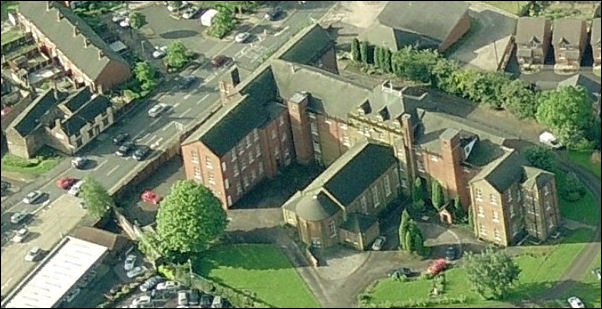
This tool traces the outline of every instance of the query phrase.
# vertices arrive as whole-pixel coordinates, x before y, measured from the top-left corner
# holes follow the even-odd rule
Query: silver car
[[[32,192],[31,192],[26,195],[23,200],[24,203],[29,204],[33,204],[38,202],[43,198],[44,194],[42,191],[37,190]]]
[[[149,117],[151,117],[153,118],[157,117],[163,112],[167,109],[167,105],[163,104],[164,103],[159,103],[152,107],[148,112]]]
[[[235,42],[239,43],[243,43],[249,39],[250,35],[250,33],[248,32],[244,32],[237,34],[235,37]]]

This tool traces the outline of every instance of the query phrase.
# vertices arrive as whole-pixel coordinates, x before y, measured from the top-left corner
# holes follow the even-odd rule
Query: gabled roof
[[[553,44],[560,44],[564,43],[570,46],[580,46],[580,41],[582,36],[582,32],[585,31],[585,21],[575,18],[563,18],[561,19],[557,19],[554,21],[553,34]]]
[[[20,14],[22,15],[32,23],[80,70],[92,80],[96,80],[110,61],[117,61],[122,63],[126,63],[124,59],[110,49],[106,43],[101,39],[85,21],[78,16],[70,9],[55,2],[51,2],[49,11],[47,8],[47,1],[20,1],[18,9]],[[89,40],[88,47],[85,46],[86,39]],[[99,58],[99,51],[104,55]],[[74,35],[77,28],[78,34]]]
[[[515,41],[518,44],[530,44],[533,39],[539,42],[544,42],[545,35],[546,31],[549,31],[551,27],[551,20],[545,17],[520,17],[517,22]]]
[[[540,188],[546,184],[554,178],[554,174],[550,172],[538,168],[527,166],[523,166],[525,179],[523,183],[524,186],[529,187],[535,187]]]
[[[387,170],[397,162],[392,148],[387,146],[371,143],[364,141],[355,145],[342,155],[308,186],[308,190],[322,187],[326,190],[343,205],[347,206],[353,201]]]
[[[23,138],[41,126],[41,118],[52,111],[60,101],[62,101],[68,94],[52,88],[36,98],[19,116],[17,116],[10,126],[14,128]]]
[[[514,183],[522,180],[524,160],[520,156],[515,150],[507,150],[504,155],[485,166],[470,182],[475,182],[481,180],[485,180],[499,192],[501,193],[505,191]]]
[[[362,36],[370,41],[374,44],[382,44],[381,41],[388,44],[395,43],[395,46],[387,46],[395,50],[404,46],[411,45],[415,46],[418,42],[418,48],[437,48],[439,44],[447,38],[468,10],[468,4],[460,1],[439,2],[431,1],[390,1],[384,8],[378,16],[375,22]]]
[[[366,232],[372,226],[377,223],[376,219],[375,217],[362,214],[358,213],[351,213],[347,215],[347,220],[343,222],[340,226],[340,228],[357,234]]]
[[[85,126],[88,123],[94,123],[94,119],[99,115],[107,110],[111,106],[110,102],[108,98],[104,96],[96,96],[90,100],[72,115],[62,122],[62,126],[66,134],[69,136],[75,135],[80,132],[81,128]]]
[[[85,103],[89,101],[92,95],[89,88],[88,87],[84,87],[79,91],[71,95],[67,98],[63,104],[67,109],[68,110],[73,113],[83,106]]]
[[[324,54],[325,51],[333,47],[334,41],[327,32],[326,30],[317,25],[310,28],[303,38],[304,39],[295,41],[293,45],[278,58],[284,60],[291,62],[303,64],[309,64],[314,61],[319,57]]]

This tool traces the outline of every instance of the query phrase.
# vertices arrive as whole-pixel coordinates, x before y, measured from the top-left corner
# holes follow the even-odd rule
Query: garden
[[[22,158],[11,154],[7,154],[2,157],[1,164],[1,172],[14,172],[32,175],[37,175],[42,174],[52,169],[60,163],[61,157],[48,148],[42,148],[34,158],[28,159]]]

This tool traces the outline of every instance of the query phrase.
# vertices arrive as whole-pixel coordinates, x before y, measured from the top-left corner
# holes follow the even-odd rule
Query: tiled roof
[[[365,215],[358,213],[351,213],[347,215],[347,220],[341,224],[340,228],[357,234],[366,232],[370,228],[377,223],[376,218],[372,216]]]
[[[99,115],[107,110],[111,106],[110,102],[108,98],[104,96],[96,96],[89,101],[78,110],[72,115],[62,122],[62,126],[66,134],[69,136],[75,135],[80,132],[81,128],[85,126],[88,123],[94,123],[94,119]]]
[[[543,43],[546,30],[551,28],[551,22],[549,18],[543,17],[520,17],[517,22],[515,40],[517,44],[529,44],[534,37],[537,40],[541,43]]]
[[[563,42],[570,46],[580,46],[580,42],[582,35],[582,33],[585,29],[585,21],[575,18],[563,18],[561,19],[557,19],[554,21],[553,32],[553,44],[559,44]]]

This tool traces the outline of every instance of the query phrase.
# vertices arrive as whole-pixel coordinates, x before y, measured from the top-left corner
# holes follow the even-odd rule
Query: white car
[[[159,103],[152,107],[148,112],[149,117],[150,117],[154,118],[159,116],[161,113],[167,109],[167,105],[163,104],[164,103]]]
[[[539,139],[540,142],[554,149],[558,149],[563,147],[563,146],[557,139],[553,134],[547,131],[545,131],[540,134]]]
[[[41,200],[44,195],[45,194],[41,191],[37,190],[27,194],[23,199],[23,202],[27,204],[32,204],[37,202]]]
[[[19,224],[20,223],[27,217],[27,213],[25,212],[20,212],[12,215],[10,221],[11,219],[11,223],[15,224]]]
[[[30,249],[25,257],[25,260],[31,262],[35,260],[42,252],[40,247],[35,246]]]
[[[178,282],[172,281],[166,281],[160,283],[156,286],[156,290],[171,290],[176,289],[180,287],[180,285]]]
[[[182,16],[185,19],[193,19],[195,16],[200,10],[198,7],[194,7],[194,6],[185,10]]]
[[[147,269],[145,266],[136,266],[131,270],[126,273],[127,277],[129,278],[133,278],[138,276],[144,273]]]
[[[376,238],[376,239],[372,245],[372,250],[377,251],[381,250],[386,240],[386,237],[384,236],[380,236]]]
[[[568,302],[572,308],[585,308],[585,306],[583,302],[577,297],[574,296],[567,299]]]
[[[120,22],[119,21],[119,25],[123,28],[128,28],[130,26],[129,23],[129,19],[127,16],[125,19]]]
[[[188,296],[186,291],[179,291],[177,301],[178,299],[178,305],[180,306],[184,306],[188,305]]]
[[[128,14],[127,10],[122,10],[117,12],[113,15],[112,20],[113,22],[118,23],[122,21],[126,18]]]
[[[78,196],[82,186],[84,182],[83,180],[80,180],[72,186],[68,191],[67,193],[70,195],[74,196]]]
[[[135,265],[137,259],[136,255],[133,255],[131,254],[127,256],[124,262],[124,269],[127,271],[129,271],[133,269]]]
[[[235,42],[239,43],[243,43],[248,40],[249,36],[250,38],[250,33],[248,32],[244,32],[237,34],[235,37]]]
[[[153,58],[158,59],[163,58],[166,54],[167,50],[167,46],[155,46],[155,49],[152,54]]]
[[[133,300],[132,303],[133,306],[138,307],[145,305],[151,305],[151,297],[147,295],[143,295]]]
[[[28,229],[26,228],[22,228],[17,231],[16,235],[12,238],[12,242],[19,243],[20,243],[27,237],[28,233]]]
[[[169,5],[168,4],[167,8],[170,12],[174,12],[178,10],[180,10],[186,8],[188,4],[187,1],[182,1],[180,6],[178,7],[173,6]]]

